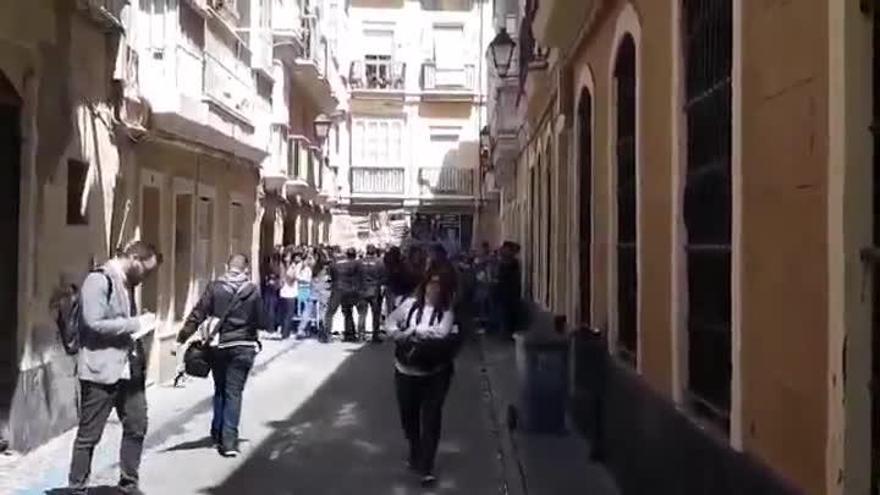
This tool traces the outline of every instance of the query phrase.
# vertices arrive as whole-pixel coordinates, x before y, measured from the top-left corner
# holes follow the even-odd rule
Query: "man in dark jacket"
[[[382,298],[381,289],[385,279],[383,260],[378,256],[377,249],[372,245],[367,245],[366,250],[366,255],[361,262],[363,267],[363,283],[361,297],[358,308],[358,332],[360,337],[364,339],[367,307],[371,310],[372,320],[372,342],[377,343],[381,341],[379,334],[380,330]]]
[[[521,269],[519,260],[517,256],[519,252],[519,245],[510,241],[505,241],[501,248],[497,271],[497,279],[495,287],[495,297],[497,302],[502,328],[508,335],[512,335],[517,329],[517,321],[520,315],[521,293]]]
[[[356,341],[355,327],[353,315],[353,310],[361,294],[363,282],[363,268],[361,263],[357,258],[357,251],[353,248],[348,248],[345,253],[345,258],[334,263],[329,270],[331,281],[331,297],[328,306],[325,321],[328,328],[332,327],[333,315],[341,304],[345,323],[344,336],[343,341],[352,342]]]
[[[215,386],[213,419],[211,429],[211,436],[223,457],[238,457],[238,431],[244,386],[259,348],[258,329],[265,328],[265,321],[260,293],[256,285],[250,281],[248,258],[241,253],[230,257],[226,274],[209,285],[189,315],[177,338],[178,343],[185,343],[209,317],[221,318],[212,332],[201,337],[212,342],[212,373]]]

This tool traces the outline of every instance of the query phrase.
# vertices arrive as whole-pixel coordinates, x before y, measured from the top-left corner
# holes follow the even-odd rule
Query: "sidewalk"
[[[620,493],[612,476],[604,467],[591,461],[588,442],[571,428],[565,436],[527,434],[520,430],[511,431],[506,427],[507,407],[518,402],[518,379],[516,373],[515,343],[484,335],[479,339],[485,365],[486,386],[491,399],[493,414],[500,425],[499,429],[504,471],[510,495],[564,495],[569,494],[616,495]]]
[[[76,432],[75,427],[28,454],[0,456],[0,493],[30,494],[41,493],[47,488],[66,486],[71,446]],[[198,414],[212,410],[213,382],[209,379],[189,379],[184,387],[174,388],[167,384],[152,386],[147,389],[149,417],[149,428],[144,450],[160,443],[179,429],[180,423]],[[121,426],[114,412],[110,417],[107,427],[94,455],[93,473],[99,473],[112,468],[117,464],[119,443],[121,436]],[[295,340],[280,341],[263,339],[264,350],[258,354],[253,371],[253,376],[257,376],[266,371],[269,365],[299,345]]]

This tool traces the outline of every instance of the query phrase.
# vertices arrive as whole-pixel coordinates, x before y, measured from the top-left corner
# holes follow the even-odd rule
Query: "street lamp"
[[[314,132],[319,141],[323,142],[327,137],[333,122],[329,117],[322,113],[316,117],[313,124],[314,126]]]
[[[494,65],[498,74],[502,78],[507,77],[508,72],[511,64],[515,45],[514,41],[507,32],[506,28],[502,27],[495,37],[489,45]]]

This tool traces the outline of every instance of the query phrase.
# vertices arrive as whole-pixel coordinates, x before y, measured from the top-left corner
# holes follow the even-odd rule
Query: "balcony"
[[[206,100],[247,124],[252,126],[255,89],[249,67],[239,60],[228,58],[225,63],[213,55],[206,53],[204,61],[204,93]]]
[[[353,92],[375,93],[380,94],[391,92],[396,92],[402,95],[406,84],[406,63],[387,60],[372,60],[366,59],[352,62],[351,67],[350,79]]]
[[[581,29],[588,23],[593,12],[604,3],[604,0],[542,0],[534,15],[533,29],[536,40],[540,45],[566,50],[577,37]]]
[[[297,59],[303,57],[306,52],[303,36],[303,23],[301,17],[302,7],[297,0],[283,0],[273,5],[271,19],[274,42],[274,55],[285,62],[292,63]]]
[[[123,31],[125,28],[124,14],[125,8],[129,6],[130,0],[76,0],[77,8],[88,16],[92,21],[109,31]]]
[[[405,193],[405,169],[398,167],[352,167],[351,172],[351,189],[352,195],[388,196],[388,195],[401,196]]]
[[[312,199],[316,193],[315,189],[309,181],[310,169],[312,165],[312,153],[310,143],[306,137],[297,135],[293,135],[289,137],[288,146],[288,163],[287,172],[288,180],[285,188],[287,197],[293,197],[298,196],[305,199]]]
[[[295,81],[309,96],[311,100],[315,102],[321,112],[328,113],[332,112],[338,103],[329,79],[331,73],[330,66],[329,47],[326,39],[320,30],[320,23],[315,15],[307,14],[302,17],[301,31],[302,35],[303,53],[295,59],[293,75]]]
[[[424,167],[419,169],[419,183],[421,196],[427,196],[431,197],[442,196],[473,196],[474,190],[474,169],[468,168],[444,167],[446,168],[430,167]]]
[[[465,65],[459,68],[438,68],[434,62],[427,62],[422,65],[421,84],[424,98],[466,100],[472,98],[475,92],[475,67],[471,64]]]

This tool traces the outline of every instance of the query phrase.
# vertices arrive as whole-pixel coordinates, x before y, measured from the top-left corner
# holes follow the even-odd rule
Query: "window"
[[[67,225],[88,225],[86,188],[88,177],[88,164],[75,160],[69,160],[67,168],[67,204],[66,215]]]
[[[582,324],[591,324],[591,259],[592,225],[592,157],[593,150],[592,135],[592,96],[586,88],[581,93],[580,103],[578,109],[579,157],[580,162],[579,199],[580,219],[579,226],[580,230],[578,255],[580,262],[580,319]]]
[[[463,25],[434,25],[433,29],[434,35],[434,60],[438,69],[454,69],[461,68],[463,64],[463,56],[465,52]]]
[[[552,224],[553,220],[552,209],[554,202],[551,197],[552,195],[552,148],[549,142],[545,149],[545,177],[544,198],[545,220],[544,218],[546,236],[543,256],[545,272],[545,298],[544,303],[547,308],[551,308],[552,284],[552,275],[553,263],[552,248],[553,244],[552,240],[553,232]]]
[[[439,168],[448,163],[455,163],[456,161],[453,154],[457,151],[459,144],[461,128],[456,126],[432,126],[430,129],[430,135],[431,153],[429,157],[425,157],[426,161],[431,162],[432,166]]]
[[[732,34],[732,0],[684,0],[685,80],[686,101],[684,107],[687,124],[687,168],[685,184],[683,213],[686,230],[686,256],[688,295],[688,401],[695,411],[722,426],[726,432],[729,428],[731,361],[731,227],[732,199],[730,170],[732,115],[731,96]]]
[[[353,165],[357,167],[369,166],[382,167],[401,167],[403,162],[402,151],[403,129],[403,121],[392,119],[361,119],[354,122],[352,139],[353,145]]]
[[[471,9],[472,7],[473,0],[422,0],[422,7],[426,10],[439,10],[443,11],[452,10],[462,11]]]
[[[618,350],[620,357],[634,365],[637,361],[638,351],[638,313],[637,300],[638,286],[637,263],[637,220],[636,123],[636,60],[635,43],[633,37],[627,34],[621,42],[615,68],[616,112],[617,138],[616,142],[617,200],[617,238],[616,242],[617,266],[617,310]]]
[[[394,31],[389,29],[367,28],[364,32],[364,49],[365,75],[368,88],[385,88],[391,84],[393,75],[391,65],[394,49]]]

